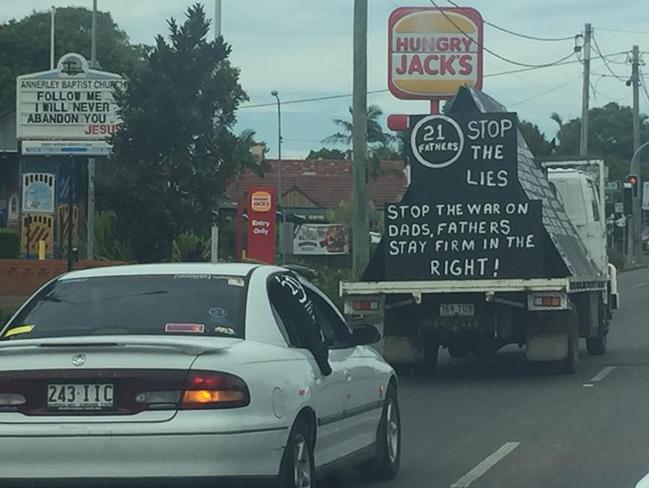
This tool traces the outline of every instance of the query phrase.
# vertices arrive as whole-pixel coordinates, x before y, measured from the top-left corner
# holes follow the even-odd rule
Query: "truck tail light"
[[[378,301],[372,300],[354,300],[352,303],[353,310],[358,311],[379,311],[379,305]]]
[[[537,309],[566,309],[566,303],[562,296],[557,294],[535,294],[530,297],[529,304],[528,308],[532,310]]]

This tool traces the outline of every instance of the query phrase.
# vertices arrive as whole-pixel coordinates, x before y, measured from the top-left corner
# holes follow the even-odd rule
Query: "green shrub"
[[[210,254],[210,239],[204,239],[190,231],[188,231],[177,236],[174,240],[172,246],[172,254],[171,258],[173,262],[193,262],[208,261]]]
[[[0,229],[0,259],[15,259],[19,257],[20,251],[20,237],[16,231],[8,229]]]
[[[116,215],[113,212],[103,211],[97,214],[95,222],[95,237],[96,255],[98,259],[131,262],[134,260],[128,240],[122,240],[117,238],[114,220]]]

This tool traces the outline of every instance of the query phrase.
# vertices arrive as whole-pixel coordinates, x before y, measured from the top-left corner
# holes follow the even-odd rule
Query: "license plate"
[[[440,304],[440,316],[444,317],[459,316],[475,316],[475,308],[474,304],[469,303],[467,304]]]
[[[111,384],[49,384],[47,388],[47,402],[48,408],[60,410],[78,410],[82,411],[89,410],[102,410],[114,407],[114,386]]]

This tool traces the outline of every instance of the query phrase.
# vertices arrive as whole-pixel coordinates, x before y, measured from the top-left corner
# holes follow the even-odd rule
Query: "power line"
[[[598,30],[610,32],[624,33],[633,34],[649,35],[649,31],[626,30],[622,29],[618,29],[604,28],[598,27]]]
[[[581,75],[561,84],[549,89],[530,97],[520,101],[508,105],[509,108],[514,107],[535,99],[543,96],[547,94],[558,90],[580,79]]]
[[[548,67],[564,61],[575,55],[574,51],[560,59],[552,62],[537,65],[519,62],[505,57],[497,53],[483,45],[482,47],[484,51],[501,60],[514,65],[525,67],[530,67],[537,68]],[[453,25],[453,26],[473,43],[478,45],[477,41],[456,24],[454,20],[449,17],[444,10],[439,7],[435,0],[429,0],[434,7],[438,8],[447,21]]]
[[[649,103],[649,93],[647,89],[644,77],[644,74],[641,72],[639,72],[640,77],[642,82],[641,85],[643,89],[643,92],[645,96],[647,103]]]
[[[606,68],[614,77],[621,81],[626,82],[627,80],[617,75],[611,68],[607,60],[602,54],[596,39],[594,35],[592,37],[594,45],[594,50],[603,61]]]
[[[564,41],[568,40],[572,40],[576,37],[574,35],[554,38],[540,37],[519,33],[495,24],[483,19],[484,24],[488,25],[496,29],[509,34],[526,39],[538,41],[551,42]],[[450,4],[457,8],[463,8],[451,0],[447,0],[449,4]]]
[[[282,101],[280,105],[287,105],[304,103],[311,102],[331,100],[337,99],[348,98],[352,96],[351,92],[350,94],[342,94],[307,98]],[[269,102],[265,103],[242,105],[239,109],[259,108],[264,107],[276,106],[277,102]],[[390,90],[385,89],[381,90],[373,90],[367,92],[368,95],[388,92]]]

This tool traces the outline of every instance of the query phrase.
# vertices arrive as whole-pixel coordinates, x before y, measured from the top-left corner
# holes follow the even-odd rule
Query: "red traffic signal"
[[[630,174],[626,177],[625,183],[631,185],[632,189],[633,196],[634,198],[638,196],[639,180],[639,179],[638,175]]]

